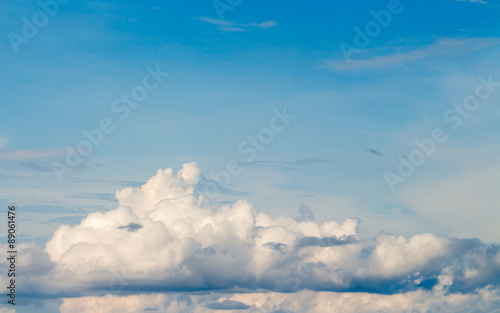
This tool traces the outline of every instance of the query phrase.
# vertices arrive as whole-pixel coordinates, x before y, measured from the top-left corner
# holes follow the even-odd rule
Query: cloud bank
[[[203,175],[196,163],[187,163],[177,173],[170,169],[160,170],[141,187],[128,187],[116,192],[118,207],[112,211],[91,213],[76,226],[59,226],[43,250],[33,244],[19,244],[19,273],[25,274],[22,293],[78,297],[65,300],[60,312],[88,312],[78,308],[98,300],[112,307],[121,306],[124,300],[112,294],[129,295],[125,300],[134,303],[132,312],[152,311],[140,303],[152,303],[163,312],[192,312],[193,307],[222,310],[236,309],[249,310],[258,306],[268,296],[278,301],[275,312],[333,312],[335,307],[345,306],[345,312],[362,312],[362,308],[378,307],[386,313],[392,308],[385,304],[393,303],[396,308],[409,308],[417,303],[423,308],[430,299],[445,297],[450,304],[480,302],[487,306],[491,298],[498,302],[498,287],[500,280],[500,246],[475,239],[461,239],[431,234],[420,234],[408,238],[382,232],[371,240],[360,240],[358,229],[359,219],[315,223],[313,214],[304,207],[298,215],[307,218],[271,217],[255,210],[247,200],[239,200],[231,205],[215,206],[208,204],[196,188]],[[228,299],[183,300],[160,294],[167,292],[221,292],[229,295]],[[97,312],[128,312],[127,309],[103,309]]]
[[[374,313],[429,312],[433,313],[442,312],[468,313],[473,312],[498,312],[500,308],[500,294],[498,290],[482,289],[475,293],[464,295],[453,294],[445,296],[441,295],[437,292],[421,291],[410,292],[405,294],[383,295],[364,293],[342,293],[303,291],[295,293],[244,293],[224,295],[170,295],[160,294],[153,295],[147,294],[122,297],[108,295],[100,298],[94,297],[70,298],[65,299],[60,309],[62,313],[86,313],[90,312],[109,313],[147,313],[151,312],[186,313],[236,312],[247,313],[293,313]]]

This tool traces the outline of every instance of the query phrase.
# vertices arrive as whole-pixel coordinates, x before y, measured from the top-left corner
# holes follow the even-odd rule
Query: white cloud
[[[62,313],[94,312],[211,312],[215,309],[224,311],[240,309],[244,312],[337,312],[341,307],[343,312],[399,312],[415,308],[424,312],[437,300],[444,302],[448,311],[459,312],[475,307],[482,312],[490,312],[499,298],[500,246],[484,243],[476,239],[460,239],[432,234],[423,234],[407,237],[381,233],[372,240],[360,241],[358,231],[358,219],[317,223],[310,218],[297,220],[286,217],[273,218],[255,210],[247,200],[239,200],[231,205],[213,206],[206,203],[196,188],[202,173],[195,163],[187,163],[177,173],[170,169],[160,170],[143,185],[137,188],[128,187],[115,193],[119,206],[111,211],[91,213],[76,226],[63,225],[57,229],[43,250],[31,242],[18,245],[20,282],[18,291],[32,294],[71,297],[65,300],[61,308]],[[5,245],[0,245],[1,266],[6,267]],[[0,284],[5,285],[5,279],[0,276]],[[152,294],[143,294],[146,289]]]
[[[278,25],[278,23],[274,21],[266,21],[268,22],[258,23],[254,23],[242,24],[239,26],[246,27],[256,27],[261,29],[265,29],[274,27]]]
[[[168,298],[164,295],[158,294],[156,295],[134,295],[123,297],[108,295],[101,297],[84,297],[73,299],[64,299],[60,309],[61,313],[89,313],[93,312],[104,313],[114,313],[118,312],[125,313],[133,313],[146,312],[154,310],[153,312],[165,312],[166,309],[165,304]]]
[[[417,291],[401,294],[389,295],[362,293],[344,293],[304,291],[293,293],[250,293],[194,295],[187,296],[159,294],[147,295],[117,296],[66,298],[60,308],[60,313],[86,313],[90,312],[109,313],[136,313],[159,312],[195,312],[200,313],[231,310],[244,313],[284,312],[307,313],[332,313],[336,312],[351,313],[377,313],[384,312],[389,313],[412,312],[418,313],[429,312],[452,312],[463,313],[476,312],[480,313],[495,312],[500,308],[500,289],[484,288],[473,294],[460,294],[442,295],[439,290],[427,291]]]
[[[455,1],[462,2],[469,2],[474,3],[487,4],[487,2],[483,0],[457,0]]]
[[[50,262],[49,257],[43,250],[32,242],[23,243],[17,244],[16,249],[18,253],[16,256],[16,268],[17,294],[19,294],[21,290],[27,293],[39,293],[42,289],[46,282],[51,280],[52,271],[54,267],[54,264]],[[0,244],[0,259],[5,260],[11,255],[6,251],[9,251],[7,244]],[[6,275],[2,275],[0,278],[0,284],[3,286],[9,286],[7,282],[11,279]],[[7,261],[3,261],[0,265],[1,270],[7,273]]]
[[[221,26],[231,26],[235,25],[235,23],[230,21],[215,19],[207,17],[201,17],[200,20],[207,23],[216,25]]]
[[[336,70],[345,71],[355,71],[369,69],[375,69],[401,65],[409,63],[416,62],[433,57],[448,57],[455,55],[483,49],[498,43],[497,39],[482,38],[464,39],[451,39],[445,38],[436,43],[408,51],[391,54],[387,53],[382,56],[374,56],[364,59],[352,59],[349,63],[345,60],[329,60],[324,63],[324,67]]]
[[[346,291],[351,290],[395,293],[433,287],[438,276],[445,272],[453,278],[449,290],[455,292],[470,292],[496,282],[491,278],[500,275],[499,246],[485,244],[477,240],[458,239],[430,234],[416,235],[410,238],[382,233],[371,241],[360,241],[357,229],[358,219],[348,219],[341,223],[334,221],[319,223],[307,220],[299,222],[289,217],[272,218],[261,212],[257,212],[247,200],[240,200],[233,204],[218,207],[205,204],[196,187],[202,173],[195,163],[188,163],[178,173],[170,169],[160,170],[140,188],[129,187],[116,192],[119,208],[103,213],[91,213],[75,227],[61,226],[47,243],[45,250],[53,265],[52,278],[48,280],[32,278],[33,283],[51,285],[50,290],[72,292],[76,295],[88,292],[88,288],[108,290],[109,280],[119,281],[122,288],[130,292],[138,292],[144,288],[176,291],[203,290],[261,290],[278,291],[319,290]]]
[[[219,29],[223,32],[235,32],[246,31],[257,28],[258,29],[267,29],[272,28],[278,25],[278,23],[274,21],[268,21],[260,23],[255,23],[255,22],[244,24],[240,24],[230,21],[215,19],[207,17],[202,17],[198,19],[206,23],[217,25]]]
[[[270,293],[262,294],[237,294],[229,298],[255,307],[284,312],[311,313],[326,313],[341,312],[345,313],[414,312],[492,312],[492,309],[499,308],[500,291],[498,289],[492,290],[488,288],[480,290],[477,294],[467,295],[455,295],[443,296],[437,291],[420,291],[391,295],[387,295],[363,293],[348,293],[316,292],[306,291],[289,294]],[[260,312],[271,312],[264,310]]]

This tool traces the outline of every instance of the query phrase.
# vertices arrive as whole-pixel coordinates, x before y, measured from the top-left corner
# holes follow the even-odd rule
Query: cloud
[[[467,2],[474,3],[487,4],[487,2],[483,0],[457,0],[455,1],[462,2]]]
[[[487,287],[479,290],[472,294],[459,294],[443,295],[438,288],[431,291],[416,291],[403,294],[386,295],[363,293],[345,293],[304,291],[293,293],[253,293],[192,295],[146,294],[127,296],[116,296],[65,298],[60,308],[60,313],[83,313],[91,312],[110,313],[119,312],[123,313],[174,312],[182,313],[186,312],[209,313],[219,310],[237,310],[242,313],[280,312],[309,313],[332,313],[336,312],[351,313],[389,313],[412,312],[418,313],[431,312],[482,313],[497,312],[500,308],[500,290]]]
[[[470,292],[488,285],[497,285],[500,280],[500,246],[469,239],[459,239],[431,234],[422,234],[406,237],[382,233],[371,240],[361,241],[357,230],[359,219],[348,219],[342,222],[330,221],[317,223],[304,211],[306,218],[293,219],[286,217],[272,218],[261,212],[256,211],[248,201],[240,200],[230,205],[217,206],[206,204],[198,193],[197,185],[203,175],[195,163],[187,163],[178,173],[170,169],[160,170],[141,187],[128,187],[116,192],[118,207],[112,211],[91,213],[76,226],[61,226],[47,243],[45,250],[54,267],[53,279],[41,284],[52,284],[50,289],[79,294],[91,286],[93,290],[107,288],[110,273],[119,272],[119,277],[128,283],[122,288],[128,292],[139,292],[143,290],[185,291],[204,290],[259,290],[295,292],[306,289],[320,291],[361,291],[388,294],[433,288],[439,282],[438,277],[446,272],[453,279],[447,288],[452,292]]]
[[[16,246],[16,250],[18,253],[16,255],[16,281],[18,282],[23,281],[16,286],[17,294],[40,294],[40,292],[44,286],[44,282],[52,279],[51,275],[54,268],[54,263],[51,262],[47,253],[33,242],[21,243],[18,239]],[[1,244],[0,257],[5,260],[11,255],[6,252],[10,250],[6,244]],[[3,274],[0,278],[0,284],[8,286],[7,282],[12,279]],[[0,270],[7,272],[8,268],[8,264],[4,261],[0,265]]]
[[[119,181],[114,183],[120,186],[124,186],[126,187],[130,186],[134,187],[139,186],[144,184],[144,182],[142,181]]]
[[[115,200],[115,198],[113,194],[107,193],[78,193],[76,194],[68,197],[73,198],[89,199],[93,199],[104,200],[114,202]]]
[[[216,25],[221,26],[231,26],[235,25],[235,23],[230,21],[215,19],[207,17],[202,17],[198,19],[200,20],[207,23]]]
[[[434,171],[430,174],[423,172],[421,176],[411,181],[401,190],[398,196],[398,204],[428,218],[441,227],[447,229],[454,235],[461,234],[467,236],[477,236],[479,230],[482,238],[493,241],[500,238],[500,229],[497,224],[500,217],[498,191],[500,187],[500,164],[496,159],[492,161],[486,160],[487,154],[484,149],[477,149],[473,154],[471,160],[482,160],[480,164],[475,163],[473,168],[470,162],[457,161],[455,157],[440,159],[441,168],[452,165],[461,166],[451,175],[440,175]],[[499,150],[495,149],[490,156],[497,155]],[[461,150],[462,155],[466,155],[467,151]]]
[[[73,215],[75,216],[63,216],[49,219],[49,220],[42,221],[39,223],[44,224],[55,224],[59,225],[64,224],[70,224],[72,225],[77,224],[86,216],[77,215]]]
[[[241,163],[241,166],[263,167],[272,167],[281,170],[289,171],[290,170],[295,170],[298,168],[297,167],[284,164],[284,162],[277,162],[265,160],[255,160],[257,161],[245,162]]]
[[[21,166],[32,171],[44,173],[54,173],[54,168],[50,165],[45,165],[39,164],[35,162],[24,162],[20,164]],[[103,166],[101,165],[103,164],[85,161],[81,163],[76,167],[73,167],[73,169],[79,172],[81,171],[90,169]]]
[[[301,159],[293,161],[287,161],[282,163],[292,165],[299,165],[297,166],[304,165],[312,165],[319,164],[328,163],[331,161],[319,158],[307,158],[305,159]]]
[[[209,303],[206,307],[212,310],[242,310],[250,308],[250,306],[245,304],[244,303],[232,300],[224,300],[220,302]]]
[[[241,163],[242,166],[254,166],[273,167],[282,170],[295,170],[301,166],[313,165],[317,165],[331,162],[332,161],[320,158],[306,158],[304,159],[300,159],[292,161],[286,161],[278,162],[266,160],[261,160],[246,162]]]
[[[408,51],[391,54],[385,54],[382,56],[375,56],[365,59],[354,59],[349,62],[342,60],[329,60],[324,63],[324,67],[341,71],[353,71],[384,68],[392,66],[398,66],[416,62],[433,57],[449,57],[455,55],[466,53],[478,50],[484,49],[498,43],[498,39],[494,38],[452,39],[442,39],[436,43]]]
[[[45,172],[45,173],[54,171],[52,167],[38,164],[34,162],[24,162],[20,164],[22,165],[21,166],[32,171],[41,172]]]
[[[210,186],[214,186],[214,185],[218,186],[220,193],[229,195],[238,196],[246,196],[250,194],[247,192],[241,191],[237,191],[232,189],[227,186],[222,185],[216,180],[202,176],[200,180],[197,185],[197,188],[201,190],[208,190],[205,188],[210,188]]]
[[[71,207],[66,207],[50,205],[23,205],[22,209],[24,213],[40,213],[55,214],[59,214],[78,213],[82,213],[82,212]]]
[[[298,211],[299,216],[294,219],[298,222],[304,222],[313,221],[315,218],[313,213],[311,209],[304,205],[304,203],[302,203],[299,208]]]
[[[0,134],[0,149],[2,149],[6,147],[8,141],[6,137]]]
[[[109,313],[122,312],[120,313],[161,312],[176,312],[171,310],[165,311],[170,305],[165,306],[165,302],[169,299],[164,295],[159,294],[155,295],[135,295],[124,297],[120,297],[108,295],[99,298],[97,297],[83,297],[75,299],[65,299],[60,309],[60,313],[86,313],[90,312]],[[178,312],[187,312],[178,310]]]
[[[66,151],[59,149],[55,149],[47,150],[37,149],[31,150],[26,149],[22,150],[0,150],[0,160],[32,160],[37,159],[54,158],[63,155]]]
[[[278,23],[274,21],[269,21],[265,22],[262,23],[258,24],[257,23],[257,27],[262,28],[260,29],[265,29],[274,27],[278,25]]]
[[[491,299],[498,296],[500,280],[500,245],[484,243],[477,239],[461,239],[427,233],[408,237],[382,233],[372,239],[361,240],[358,231],[359,219],[351,218],[341,222],[333,221],[315,222],[305,209],[301,211],[306,218],[271,217],[254,209],[246,199],[219,206],[206,203],[196,188],[203,174],[195,163],[186,163],[177,173],[170,169],[160,170],[141,187],[128,187],[116,192],[117,208],[111,211],[90,213],[76,226],[61,225],[42,249],[32,243],[18,245],[20,279],[24,281],[18,292],[39,296],[63,296],[73,298],[64,300],[61,312],[88,312],[89,307],[101,308],[97,312],[177,312],[208,312],[215,307],[236,310],[236,306],[249,310],[262,307],[266,301],[275,301],[268,312],[332,312],[344,303],[346,312],[370,312],[374,308],[389,312],[400,312],[413,306],[425,309],[440,293],[447,298],[451,308],[461,301],[478,302],[489,310]],[[0,245],[1,272],[6,268],[6,245]],[[186,296],[185,292],[205,292],[205,296]],[[179,298],[171,292],[182,292],[186,298]],[[151,295],[142,295],[146,290]]]
[[[207,17],[202,17],[198,19],[204,22],[215,25],[223,32],[236,32],[247,31],[253,29],[267,29],[272,28],[278,25],[278,23],[274,21],[268,21],[260,23],[255,23],[255,22],[244,24],[239,24],[234,22],[223,20],[215,19]]]
[[[222,32],[237,32],[248,31],[248,29],[247,28],[235,27],[224,27],[220,28]]]

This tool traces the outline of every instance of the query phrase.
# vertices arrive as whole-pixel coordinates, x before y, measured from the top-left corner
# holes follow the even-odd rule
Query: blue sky
[[[282,216],[294,218],[302,204],[311,210],[318,222],[360,218],[360,237],[365,240],[383,232],[407,236],[426,233],[462,238],[475,238],[491,244],[499,241],[498,178],[500,173],[498,136],[499,90],[500,4],[496,1],[400,1],[399,11],[347,62],[341,49],[342,42],[355,47],[356,26],[363,30],[375,20],[370,11],[388,10],[389,1],[347,1],[308,3],[301,1],[234,1],[237,5],[220,15],[212,1],[114,1],[70,2],[60,5],[57,13],[26,42],[12,45],[11,34],[22,35],[23,17],[31,21],[41,9],[40,3],[11,1],[1,3],[1,92],[3,99],[0,109],[0,204],[16,204],[20,209],[19,230],[27,241],[33,241],[42,249],[60,225],[76,225],[91,212],[106,212],[117,207],[115,192],[128,186],[139,187],[159,169],[181,170],[183,164],[195,161],[203,172],[199,188],[210,183],[210,173],[223,171],[232,159],[241,165],[241,173],[233,175],[217,197],[209,199],[215,206],[246,198],[257,210],[275,218]],[[81,131],[96,129],[103,118],[109,118],[115,127],[78,167],[59,181],[53,169],[54,162],[64,162],[67,146],[75,148],[84,138]],[[447,139],[392,191],[385,174],[398,174],[398,166],[417,148],[415,141],[430,138],[435,128],[442,128]],[[141,85],[149,67],[169,73],[123,121],[111,108],[113,101]],[[295,117],[249,162],[237,146],[263,130],[283,108]],[[484,80],[492,80],[491,92],[456,130],[443,116],[446,112],[473,95]]]

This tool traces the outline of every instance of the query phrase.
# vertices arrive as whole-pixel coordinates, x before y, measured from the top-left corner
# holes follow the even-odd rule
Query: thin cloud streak
[[[48,150],[40,149],[22,149],[18,150],[0,150],[0,160],[31,160],[51,158],[59,157],[65,153],[65,151],[61,149],[52,149]]]
[[[278,23],[272,20],[260,23],[253,22],[244,24],[239,24],[235,22],[223,20],[215,19],[207,17],[200,17],[199,20],[203,22],[215,25],[223,32],[235,32],[248,31],[254,29],[267,29],[272,28],[278,25]]]
[[[451,39],[446,38],[441,40],[436,43],[409,51],[380,56],[374,56],[370,58],[358,60],[354,59],[350,62],[333,60],[328,60],[324,62],[323,67],[340,71],[355,71],[375,69],[379,69],[394,66],[399,66],[410,63],[419,61],[433,57],[438,57],[462,54],[487,48],[499,42],[499,40],[495,38]]]

